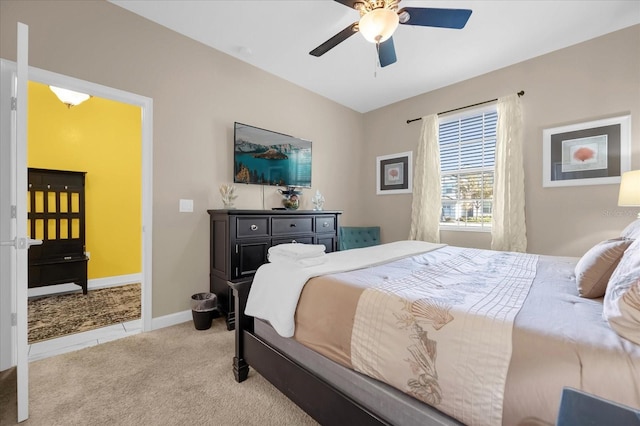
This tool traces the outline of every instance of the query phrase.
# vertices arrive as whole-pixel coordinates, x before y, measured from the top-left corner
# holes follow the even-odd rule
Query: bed
[[[579,296],[575,275],[582,259],[468,249],[413,241],[393,243],[325,255],[325,262],[302,268],[286,262],[262,265],[253,281],[232,283],[237,308],[236,347],[232,370],[238,383],[247,379],[250,365],[321,424],[470,424],[554,424],[563,387],[572,387],[640,410],[640,345],[602,318],[606,297],[587,298]],[[609,275],[640,289],[640,243],[625,242]],[[626,268],[616,267],[627,255]],[[615,291],[606,296],[613,300]]]

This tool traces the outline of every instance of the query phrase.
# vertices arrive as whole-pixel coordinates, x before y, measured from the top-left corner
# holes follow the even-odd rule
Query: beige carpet
[[[30,418],[24,425],[281,425],[318,425],[314,421],[275,388],[253,370],[246,381],[240,384],[235,382],[232,371],[234,333],[227,331],[223,320],[217,319],[209,330],[197,331],[191,322],[129,337],[78,351],[30,363]],[[16,425],[15,369],[0,373],[0,425]]]
[[[81,293],[74,293],[30,299],[28,303],[28,343],[33,343],[62,336],[91,330],[141,318],[141,294],[140,283],[121,286],[94,290],[90,290],[86,296]]]

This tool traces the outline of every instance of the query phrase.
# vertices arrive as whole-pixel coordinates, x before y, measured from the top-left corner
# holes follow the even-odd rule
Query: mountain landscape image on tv
[[[234,126],[234,183],[240,183],[311,188],[312,142],[306,140],[244,124],[236,122]]]

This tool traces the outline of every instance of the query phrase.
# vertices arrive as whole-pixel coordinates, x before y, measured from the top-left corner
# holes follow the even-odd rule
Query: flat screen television
[[[298,138],[237,122],[234,122],[234,182],[239,183],[311,188],[312,147],[312,142]]]

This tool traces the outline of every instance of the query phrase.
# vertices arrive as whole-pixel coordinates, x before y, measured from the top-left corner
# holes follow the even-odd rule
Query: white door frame
[[[153,100],[147,97],[33,67],[29,67],[29,80],[44,84],[58,86],[104,98],[138,106],[141,108],[142,144],[142,183],[142,228],[141,302],[142,331],[150,331],[152,327],[152,199],[153,121]],[[0,362],[0,371],[10,367],[16,365],[16,348],[17,336],[15,330],[11,325],[11,314],[5,311],[9,308],[13,314],[15,308],[3,304],[0,308]],[[3,70],[8,70],[9,75],[16,70],[16,63],[0,59]],[[5,279],[0,280],[0,296],[7,293]],[[11,294],[16,294],[15,281],[11,285]],[[11,339],[9,346],[5,340],[10,335]],[[0,138],[5,138],[6,131],[2,131]],[[7,73],[2,74],[3,86]],[[5,117],[0,117],[1,122],[5,124]],[[2,98],[1,103],[10,102]]]

